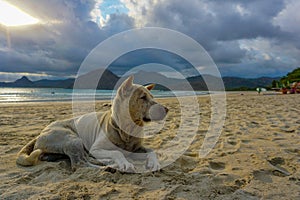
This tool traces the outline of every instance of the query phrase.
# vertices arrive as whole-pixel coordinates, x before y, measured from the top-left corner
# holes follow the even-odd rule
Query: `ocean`
[[[58,101],[72,101],[73,99],[86,101],[93,100],[108,100],[112,99],[115,95],[117,91],[111,90],[102,90],[80,89],[72,90],[74,89],[50,88],[0,88],[0,103],[5,103],[28,102],[35,102]],[[204,95],[209,93],[207,92],[203,92],[199,91],[195,92],[191,91],[164,91],[154,90],[150,92],[156,97],[154,98],[161,98],[179,96],[187,96],[196,94],[197,95]]]

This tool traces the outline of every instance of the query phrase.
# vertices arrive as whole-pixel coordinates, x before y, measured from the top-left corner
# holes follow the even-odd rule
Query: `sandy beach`
[[[235,93],[227,95],[227,112],[225,124],[217,143],[212,151],[205,158],[199,158],[198,153],[203,141],[210,122],[210,96],[198,98],[201,109],[199,114],[201,118],[197,133],[189,147],[175,162],[164,168],[160,172],[135,174],[113,173],[102,169],[82,168],[72,173],[68,162],[64,161],[56,162],[45,162],[33,167],[25,167],[17,166],[15,162],[17,153],[28,141],[37,136],[44,127],[53,121],[72,117],[72,102],[17,103],[13,104],[0,104],[0,180],[0,199],[192,199],[300,199],[300,95],[259,95],[251,93]],[[161,149],[176,136],[176,131],[180,122],[180,106],[175,98],[159,99],[159,101],[170,109],[164,127],[161,132],[146,139],[144,144],[154,149]],[[110,102],[98,102],[96,106],[97,111],[104,111],[109,109]]]

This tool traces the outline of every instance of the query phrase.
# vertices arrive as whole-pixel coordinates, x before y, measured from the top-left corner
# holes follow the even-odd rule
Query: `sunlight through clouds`
[[[18,8],[6,2],[7,1],[0,0],[0,24],[2,24],[6,26],[19,26],[35,24],[39,22],[39,20],[35,18],[24,12]]]

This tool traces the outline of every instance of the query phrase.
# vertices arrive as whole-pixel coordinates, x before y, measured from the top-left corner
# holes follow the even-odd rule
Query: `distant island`
[[[76,84],[76,88],[87,89],[96,87],[93,85],[98,81],[97,87],[97,89],[107,90],[111,90],[115,88],[115,85],[127,77],[119,77],[110,71],[108,70],[99,69],[78,77],[77,80],[81,84]],[[271,88],[275,81],[280,81],[282,77],[269,77],[251,78],[229,77],[222,77],[226,91],[227,90],[255,90],[256,87],[260,87]],[[65,79],[61,80],[54,80],[44,79],[36,81],[31,81],[25,75],[23,77],[13,82],[0,82],[0,87],[15,87],[38,88],[73,88],[75,80],[74,78]],[[188,90],[191,88],[186,88],[183,79],[169,78],[159,73],[155,72],[149,72],[141,71],[135,74],[135,82],[139,83],[146,76],[153,77],[153,80],[160,80],[163,82],[167,82],[175,88],[178,88],[178,90]],[[207,91],[208,89],[206,84],[204,80],[215,81],[220,78],[209,75],[205,75],[201,76],[196,76],[187,78],[187,80],[195,91]],[[162,90],[170,90],[163,86],[158,84],[155,89]],[[101,78],[98,82],[99,75],[102,74]]]

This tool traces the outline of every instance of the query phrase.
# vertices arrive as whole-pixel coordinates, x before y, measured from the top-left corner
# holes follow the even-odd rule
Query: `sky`
[[[25,26],[13,27],[0,26],[0,81],[11,81],[25,75],[34,80],[45,78],[52,79],[75,77],[80,66],[86,57],[98,44],[116,34],[136,28],[151,27],[161,27],[181,32],[199,43],[209,54],[217,66],[222,76],[234,76],[252,78],[264,76],[275,77],[282,76],[300,66],[300,0],[228,0],[224,1],[216,0],[104,0],[6,0],[11,4],[19,8],[28,14],[39,20],[38,24]],[[186,69],[189,64],[175,54],[146,49],[123,56],[116,60],[111,68],[115,74],[121,75],[133,67],[151,62],[159,63],[170,66],[175,66],[178,71]],[[172,72],[164,71],[165,75],[172,76]],[[186,76],[194,76],[192,69]],[[158,67],[152,68],[159,71]]]

